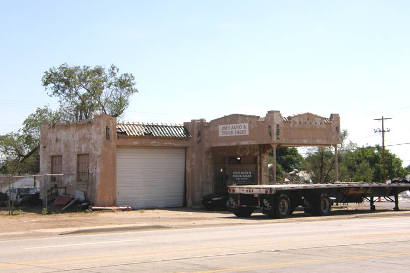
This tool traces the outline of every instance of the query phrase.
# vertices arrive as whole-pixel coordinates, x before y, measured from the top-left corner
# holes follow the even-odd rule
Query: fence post
[[[40,191],[42,192],[43,214],[45,210],[46,212],[48,208],[48,206],[47,208],[48,198],[48,192],[47,185],[48,185],[47,181],[48,177],[47,175],[43,175],[41,180],[40,181]]]
[[[45,181],[45,210],[47,214],[48,212],[48,186],[49,182],[48,184],[49,176],[47,175],[44,177],[46,178]]]
[[[9,215],[13,214],[12,213],[11,204],[12,193],[11,188],[11,177],[9,174],[8,179],[8,192],[9,190],[8,205]]]

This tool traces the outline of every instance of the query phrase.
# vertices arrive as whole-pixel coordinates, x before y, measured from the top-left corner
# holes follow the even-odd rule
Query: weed
[[[12,215],[19,215],[23,213],[24,212],[20,209],[15,209],[12,211]]]

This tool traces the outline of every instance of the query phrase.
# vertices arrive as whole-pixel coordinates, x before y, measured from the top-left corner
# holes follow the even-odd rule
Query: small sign
[[[251,170],[246,170],[242,169],[244,170],[233,170],[231,174],[233,184],[241,185],[251,184],[255,184],[255,171]]]
[[[249,127],[247,123],[242,123],[238,124],[233,124],[219,125],[219,136],[223,137],[224,136],[238,136],[249,135]]]

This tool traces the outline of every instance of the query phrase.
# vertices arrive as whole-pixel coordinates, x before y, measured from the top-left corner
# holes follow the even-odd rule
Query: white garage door
[[[185,156],[185,149],[149,148],[117,148],[117,204],[121,206],[124,205],[129,205],[135,208],[150,208],[173,207],[179,207],[183,206],[184,194]]]

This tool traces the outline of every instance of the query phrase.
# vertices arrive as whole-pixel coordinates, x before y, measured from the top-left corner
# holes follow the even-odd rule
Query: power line
[[[360,147],[342,148],[337,150],[340,152],[345,152],[354,151],[362,149],[367,149],[372,148],[374,149],[380,147],[379,145],[374,145],[376,146],[364,146]],[[302,152],[298,151],[299,154],[304,156],[309,155],[315,152],[313,151],[306,151]],[[385,147],[395,146],[404,145],[410,145],[410,143],[397,143],[399,144],[395,144],[385,145]],[[402,158],[402,161],[410,161],[410,160],[403,160]]]
[[[386,147],[389,146],[389,147],[392,146],[408,145],[410,145],[410,143],[400,143],[396,144],[385,145]]]

